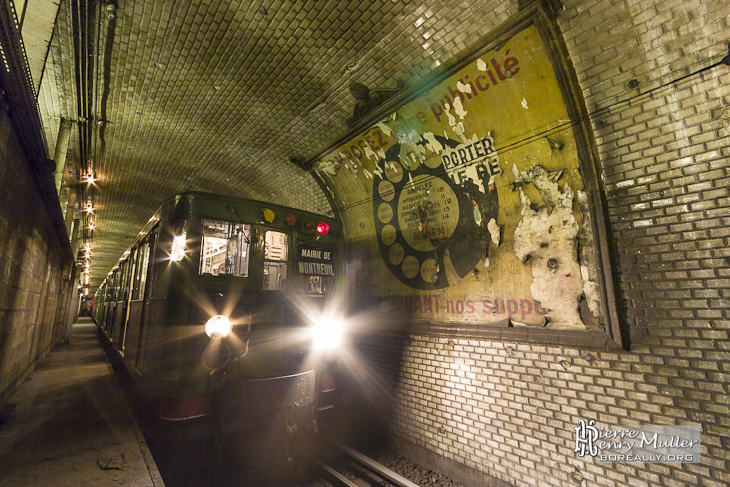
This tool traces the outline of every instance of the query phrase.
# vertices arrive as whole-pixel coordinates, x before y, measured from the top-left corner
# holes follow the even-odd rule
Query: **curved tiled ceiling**
[[[91,167],[98,180],[92,190],[95,224],[93,233],[91,287],[98,285],[160,203],[173,194],[189,189],[270,201],[321,213],[332,213],[328,198],[312,176],[291,162],[290,157],[310,157],[345,134],[355,101],[347,88],[353,80],[372,88],[412,87],[442,62],[456,55],[518,10],[517,1],[415,1],[393,0],[351,1],[326,0],[192,1],[122,0],[99,4],[86,0],[61,0],[38,97],[50,155],[54,152],[60,119],[74,120],[65,183],[71,190]],[[77,212],[89,198],[85,192]]]

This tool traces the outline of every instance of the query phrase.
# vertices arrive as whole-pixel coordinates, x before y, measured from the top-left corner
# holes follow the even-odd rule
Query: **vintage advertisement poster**
[[[438,322],[481,324],[494,327],[541,327],[582,330],[601,317],[589,212],[571,123],[547,50],[535,26],[530,26],[482,55],[418,97],[318,161],[314,168],[328,185],[346,224],[345,235],[355,248],[364,249],[357,286],[364,294],[412,308],[416,318]]]

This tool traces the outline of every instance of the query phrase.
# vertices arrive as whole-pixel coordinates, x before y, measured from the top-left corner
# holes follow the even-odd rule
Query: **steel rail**
[[[364,455],[345,445],[337,444],[338,447],[351,458],[372,472],[398,487],[420,487],[419,485],[414,483],[402,476]]]
[[[331,467],[325,464],[318,460],[316,460],[317,463],[329,476],[333,478],[342,485],[346,487],[361,487],[356,484],[348,479]]]

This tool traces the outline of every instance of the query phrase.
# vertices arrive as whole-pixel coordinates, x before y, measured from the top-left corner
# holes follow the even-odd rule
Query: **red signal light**
[[[326,235],[329,231],[329,226],[328,224],[324,222],[320,222],[317,226],[317,233],[321,234],[322,235]]]

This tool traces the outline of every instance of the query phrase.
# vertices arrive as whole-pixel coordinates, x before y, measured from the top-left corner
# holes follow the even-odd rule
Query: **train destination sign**
[[[323,276],[335,276],[333,264],[335,260],[335,252],[331,250],[316,247],[300,246],[297,249],[297,266],[299,274]]]

